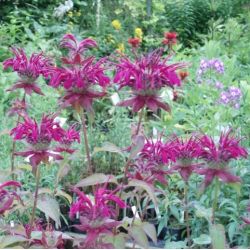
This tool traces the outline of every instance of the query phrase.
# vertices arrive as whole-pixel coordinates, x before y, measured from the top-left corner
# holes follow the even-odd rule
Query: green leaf
[[[157,244],[157,238],[156,229],[154,225],[147,222],[143,222],[142,225],[142,227],[144,231],[151,240],[156,244]]]
[[[57,175],[57,179],[56,177],[57,183],[61,180],[61,179],[67,175],[70,170],[70,166],[66,164],[62,164],[64,165],[60,165]]]
[[[153,187],[151,186],[147,183],[143,181],[139,180],[130,180],[128,184],[128,186],[139,187],[145,190],[148,194],[150,198],[154,204],[157,216],[158,214],[159,216],[159,210],[157,201],[154,191]]]
[[[134,225],[134,226],[128,228],[128,234],[134,239],[136,243],[140,245],[140,246],[144,248],[148,248],[149,246],[148,239],[146,234],[143,229],[139,226]]]
[[[225,230],[223,225],[219,224],[214,224],[210,226],[210,235],[212,242],[212,247],[218,249],[223,249],[227,248],[226,243]]]
[[[61,226],[60,219],[60,211],[58,202],[53,198],[47,195],[43,195],[38,198],[37,204],[37,208],[41,211],[46,215],[46,217],[50,218],[54,220],[57,226]]]
[[[197,217],[202,218],[204,218],[208,220],[209,221],[211,221],[212,215],[212,208],[208,208],[208,209],[200,205],[195,205],[195,209],[196,209],[195,213]]]
[[[113,144],[109,142],[105,142],[102,146],[103,147],[95,147],[94,150],[93,154],[95,154],[99,152],[104,152],[102,151],[107,152],[117,153],[120,154],[123,158],[124,156],[123,152],[120,148]]]
[[[131,150],[130,154],[129,159],[130,160],[136,157],[139,152],[143,149],[144,145],[144,136],[138,135],[140,136],[136,136],[134,143],[134,146],[133,144]]]
[[[186,242],[184,241],[167,241],[165,244],[164,248],[167,249],[183,249],[187,248]]]
[[[15,244],[22,242],[28,241],[27,240],[27,239],[21,236],[16,235],[14,236],[10,235],[6,235],[4,236],[0,236],[0,247],[1,249],[6,248],[10,248],[10,246],[15,246]]]
[[[114,247],[116,249],[124,249],[126,245],[126,241],[127,235],[123,233],[120,233],[116,235],[106,235],[104,239],[105,243],[111,243]]]
[[[100,173],[96,173],[92,175],[91,175],[77,183],[75,186],[76,187],[83,187],[90,186],[98,184],[107,183],[116,183],[117,185],[117,181],[116,178],[112,175],[107,175]]]
[[[201,234],[198,238],[194,238],[193,241],[194,244],[199,245],[204,245],[211,244],[211,238],[210,236],[205,234]]]

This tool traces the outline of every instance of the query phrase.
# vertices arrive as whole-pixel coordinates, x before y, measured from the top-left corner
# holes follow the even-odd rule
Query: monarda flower
[[[169,142],[173,147],[173,152],[175,156],[175,161],[176,161],[170,169],[170,172],[173,172],[178,171],[182,178],[187,183],[190,177],[190,176],[200,165],[195,162],[195,159],[199,158],[201,150],[201,147],[199,143],[199,140],[193,136],[189,137],[191,138],[185,139],[176,137],[173,140]]]
[[[120,89],[126,86],[132,89],[132,98],[121,102],[116,105],[121,106],[131,106],[133,111],[133,112],[137,112],[143,108],[146,107],[155,112],[156,112],[158,108],[164,109],[166,111],[170,112],[170,106],[162,101],[160,97],[159,93],[162,88],[167,86],[172,88],[175,86],[180,86],[181,82],[176,72],[180,68],[184,67],[184,64],[179,63],[171,64],[167,64],[168,58],[162,58],[163,50],[160,49],[139,58],[133,61],[126,57],[121,57],[119,62],[116,66],[116,71],[114,79],[114,82],[118,84]]]
[[[12,187],[16,188],[21,187],[21,184],[19,182],[15,181],[6,181],[0,185],[0,215],[4,214],[5,212],[6,211],[11,209],[12,208],[14,199],[19,200],[20,200],[20,198],[15,191],[10,191],[7,189],[6,188]]]
[[[141,42],[141,39],[136,37],[137,38],[130,38],[128,39],[128,43],[134,48],[140,47],[139,46]]]
[[[60,143],[60,147],[67,144],[70,145],[74,141],[79,141],[79,136],[80,135],[76,136],[76,130],[73,134],[73,131],[68,132],[61,128],[58,122],[55,122],[56,115],[43,115],[40,125],[34,120],[27,116],[24,117],[24,122],[20,122],[17,126],[11,130],[11,134],[14,140],[22,140],[28,143],[28,148],[23,152],[17,152],[14,154],[25,157],[29,157],[29,161],[35,171],[37,167],[41,162],[48,163],[50,156],[55,160],[60,160],[64,158],[56,151],[57,147],[55,146],[51,146],[52,142]],[[74,135],[70,137],[71,133]]]
[[[94,196],[94,201],[91,200],[86,194],[82,192],[77,188],[73,189],[77,196],[77,200],[71,205],[70,210],[70,217],[72,220],[77,213],[80,217],[80,225],[75,225],[76,228],[88,234],[84,242],[81,246],[90,248],[94,246],[97,246],[100,241],[99,236],[103,234],[112,234],[112,230],[121,223],[113,219],[117,216],[115,206],[116,205],[121,208],[125,208],[126,204],[117,196],[115,195],[114,191],[106,189],[106,184],[104,187],[100,187],[95,191]]]
[[[232,174],[229,169],[229,162],[234,159],[238,159],[242,157],[246,158],[248,154],[245,148],[241,147],[239,143],[241,139],[238,139],[232,135],[231,130],[224,133],[221,133],[220,138],[218,144],[209,136],[205,135],[200,138],[200,143],[202,148],[200,153],[200,157],[206,161],[208,167],[196,170],[196,172],[202,175],[205,175],[204,186],[206,187],[212,182],[215,177],[219,178],[222,182],[230,183],[239,182],[240,178]]]
[[[161,42],[165,45],[167,45],[172,46],[172,45],[177,43],[177,33],[173,32],[165,32],[164,35],[164,40]]]
[[[63,63],[67,64],[67,67],[57,68],[59,67],[54,68],[52,74],[51,73],[50,85],[55,88],[62,87],[65,89],[65,94],[61,97],[60,102],[61,106],[64,107],[72,106],[78,111],[82,108],[88,111],[92,112],[92,103],[94,99],[99,98],[105,96],[105,88],[109,85],[110,79],[105,75],[104,70],[105,72],[104,64],[105,60],[103,59],[96,62],[95,57],[83,57],[84,53],[87,48],[96,46],[96,42],[91,39],[86,39],[80,42],[77,42],[73,35],[64,35],[64,37],[60,45],[69,50],[68,56],[63,58]]]
[[[19,79],[8,91],[13,91],[17,89],[23,89],[26,93],[30,95],[34,92],[38,94],[43,95],[43,94],[40,88],[37,84],[36,81],[40,75],[47,78],[50,72],[51,66],[51,59],[47,58],[41,53],[37,54],[33,53],[29,59],[23,49],[13,48],[12,47],[12,51],[15,57],[7,59],[3,63],[4,69],[11,68],[18,73]]]

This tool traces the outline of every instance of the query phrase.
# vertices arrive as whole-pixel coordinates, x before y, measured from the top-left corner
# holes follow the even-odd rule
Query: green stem
[[[140,129],[142,121],[144,111],[144,107],[139,113],[139,119],[136,131],[135,136],[139,134]]]
[[[36,185],[35,189],[34,202],[32,212],[30,223],[30,226],[31,230],[32,230],[35,218],[35,213],[37,205],[38,195],[39,186],[40,174],[40,169],[38,165],[36,173]]]
[[[11,168],[12,178],[14,181],[15,177],[14,173],[15,167],[15,156],[16,146],[16,142],[14,139],[13,142],[11,152]],[[17,122],[16,123],[16,127],[19,123],[21,118],[21,116],[22,115],[18,114]],[[25,101],[26,95],[26,93],[24,93],[22,101]]]
[[[191,242],[190,227],[189,223],[189,219],[188,202],[188,182],[185,182],[184,191],[184,202],[185,206],[184,217],[186,225],[187,239],[188,240],[187,243],[190,248]]]
[[[93,165],[92,167],[91,160],[89,146],[87,132],[86,122],[86,118],[84,113],[84,109],[81,109],[81,116],[82,126],[84,138],[85,149],[88,165],[88,172],[89,174],[93,174],[94,172]]]
[[[214,195],[213,206],[213,210],[212,223],[216,222],[215,221],[215,214],[217,210],[218,203],[218,199],[220,187],[220,185],[218,177],[216,177],[215,180],[215,186]]]

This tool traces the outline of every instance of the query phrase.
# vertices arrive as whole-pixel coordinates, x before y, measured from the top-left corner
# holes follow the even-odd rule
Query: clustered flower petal
[[[36,82],[36,81],[40,75],[46,78],[49,76],[51,68],[51,60],[43,55],[43,53],[38,53],[40,54],[33,53],[29,59],[23,49],[13,48],[12,47],[12,51],[15,57],[7,59],[3,62],[4,69],[11,68],[19,74],[19,78],[16,84],[8,90],[11,91],[18,89],[24,89],[25,93],[31,95],[32,91],[38,94],[43,95],[42,91]]]
[[[21,185],[19,182],[15,181],[6,181],[0,185],[0,215],[4,214],[5,212],[6,211],[11,209],[12,208],[14,199],[20,200],[20,198],[15,191],[10,191],[5,188],[9,187],[13,187],[17,188],[22,186]]]
[[[50,115],[43,115],[40,124],[37,123],[37,121],[27,116],[23,117],[24,121],[19,123],[16,127],[11,130],[11,134],[14,140],[24,140],[29,146],[26,151],[22,152],[16,152],[16,156],[17,155],[25,157],[29,157],[29,160],[33,168],[36,169],[38,165],[42,162],[47,163],[51,157],[55,160],[60,160],[64,158],[55,149],[54,151],[51,145],[52,142],[56,142],[65,145],[67,150],[73,141],[79,141],[79,133],[72,128],[66,131],[61,127],[59,123],[55,121],[56,115],[52,114]],[[71,152],[70,150],[67,152]]]
[[[235,108],[239,108],[240,106],[239,102],[242,96],[242,94],[240,88],[239,88],[232,86],[226,91],[221,92],[219,102],[225,105],[229,105]]]
[[[164,40],[161,42],[165,45],[167,45],[171,46],[177,43],[177,33],[173,32],[165,32],[164,35]]]
[[[152,140],[146,139],[144,146],[137,158],[130,167],[127,175],[129,179],[134,179],[143,180],[149,184],[153,184],[157,181],[166,184],[166,180],[165,176],[177,172],[181,175],[182,179],[187,183],[192,173],[194,173],[205,176],[203,186],[206,187],[217,177],[222,181],[228,183],[235,182],[239,182],[240,178],[232,174],[228,166],[230,161],[234,159],[238,159],[242,157],[246,158],[248,154],[245,148],[241,147],[238,139],[231,134],[231,130],[221,134],[220,139],[217,144],[213,138],[206,135],[193,135],[189,138],[185,138],[175,136],[164,142],[161,140]]]
[[[102,233],[111,234],[113,229],[121,223],[113,219],[116,217],[116,210],[114,204],[121,208],[125,208],[126,206],[125,202],[115,195],[115,192],[106,188],[106,184],[104,187],[99,187],[94,193],[94,201],[91,200],[86,194],[82,192],[77,188],[73,189],[77,196],[77,200],[71,205],[70,210],[70,218],[73,219],[75,215],[79,214],[80,218],[80,225],[75,225],[76,228],[82,231],[87,233],[87,236],[83,243],[82,247],[86,247],[90,248],[94,246],[97,246],[98,242],[97,240]]]
[[[134,48],[140,47],[139,46],[141,42],[141,39],[136,37],[134,38],[130,38],[128,39],[128,43]]]
[[[238,159],[242,157],[246,158],[248,154],[245,148],[241,147],[239,143],[241,139],[238,139],[232,135],[232,131],[230,130],[224,133],[221,133],[220,138],[218,144],[209,136],[205,135],[200,138],[200,142],[202,146],[202,149],[200,153],[200,158],[204,160],[207,164],[209,166],[198,170],[196,172],[202,175],[205,175],[205,179],[204,183],[205,187],[209,185],[213,180],[216,176],[224,182],[239,182],[240,178],[232,174],[229,169],[228,165],[230,161],[234,159]]]
[[[68,56],[63,58],[62,62],[68,66],[66,67],[55,67],[52,71],[50,82],[50,85],[55,88],[62,86],[65,90],[65,95],[61,97],[60,103],[62,107],[72,106],[77,110],[83,108],[88,111],[92,111],[92,103],[95,98],[99,98],[105,96],[105,88],[109,85],[110,79],[105,75],[104,71],[107,70],[104,67],[105,59],[103,59],[96,61],[94,57],[85,57],[84,54],[87,48],[94,47],[96,46],[96,42],[89,38],[84,40],[80,42],[77,42],[74,36],[70,34],[66,34],[61,42],[61,46],[69,50]]]
[[[206,73],[210,70],[212,70],[218,73],[219,74],[224,74],[224,70],[225,71],[223,62],[219,59],[217,58],[213,58],[215,59],[203,59],[201,60],[199,68],[197,72],[197,80],[198,82],[202,82],[202,78],[205,74]]]
[[[141,109],[146,106],[151,110],[155,112],[159,108],[161,108],[169,112],[170,112],[170,108],[168,104],[163,102],[159,96],[159,92],[163,87],[167,86],[172,88],[175,86],[181,86],[181,81],[175,71],[185,66],[179,63],[171,64],[167,64],[168,58],[162,58],[163,50],[157,50],[153,52],[132,61],[126,57],[121,57],[119,61],[116,65],[116,73],[114,77],[114,82],[118,84],[120,89],[126,86],[132,89],[132,98],[121,102],[117,105],[122,106],[132,106],[133,112],[137,112]]]

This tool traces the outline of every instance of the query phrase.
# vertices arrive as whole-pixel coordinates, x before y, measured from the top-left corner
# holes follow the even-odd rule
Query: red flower
[[[201,147],[199,143],[199,140],[197,139],[193,136],[189,137],[191,138],[184,140],[186,139],[176,137],[172,142],[168,142],[173,145],[176,163],[170,168],[170,172],[173,172],[178,171],[182,178],[185,182],[188,182],[190,175],[201,165],[193,162],[195,159],[199,158],[201,150]]]
[[[86,39],[78,43],[72,35],[66,35],[63,39],[61,45],[69,49],[68,57],[62,59],[63,63],[68,64],[68,67],[62,68],[54,68],[54,69],[51,75],[50,84],[53,87],[57,88],[60,86],[64,87],[66,93],[62,97],[60,101],[62,107],[72,106],[78,110],[81,107],[88,111],[92,111],[92,103],[95,98],[99,98],[105,96],[105,88],[109,85],[110,79],[105,75],[104,70],[105,72],[104,64],[105,60],[103,59],[96,62],[94,57],[83,57],[83,53],[85,52],[86,48],[95,46],[97,44],[91,39]],[[102,90],[97,92],[96,88]]]
[[[58,122],[53,121],[57,117],[53,115],[43,115],[40,125],[38,125],[36,121],[32,119],[27,116],[24,117],[24,122],[22,123],[20,122],[16,127],[11,130],[11,134],[15,140],[24,140],[28,143],[29,147],[26,151],[22,152],[18,152],[15,154],[24,157],[29,157],[29,160],[34,170],[41,162],[47,163],[49,161],[49,157],[51,157],[55,160],[60,160],[64,158],[58,153],[53,152],[53,148],[50,148],[50,145],[53,141],[61,143],[66,143],[70,144],[74,141],[79,139],[79,134],[77,138],[76,131],[73,133],[72,129],[68,132],[61,128]],[[68,137],[72,135],[71,139]]]
[[[20,78],[14,86],[7,90],[12,91],[16,89],[24,89],[25,92],[30,95],[33,91],[38,94],[43,95],[41,91],[36,82],[37,78],[40,76],[48,77],[51,67],[51,59],[44,57],[42,53],[36,54],[32,54],[30,58],[28,58],[23,49],[12,48],[12,52],[14,53],[15,57],[7,59],[3,63],[5,69],[10,67],[17,72]]]
[[[185,71],[181,71],[178,73],[181,79],[181,80],[185,80],[186,78],[189,74],[189,73]]]
[[[21,187],[21,185],[19,182],[15,181],[7,181],[0,185],[0,215],[4,214],[5,212],[6,211],[12,208],[13,203],[14,199],[20,200],[20,197],[13,191],[9,191],[4,188],[9,187]]]
[[[130,38],[129,37],[128,42],[133,48],[135,48],[139,47],[140,43],[141,43],[141,39],[139,38]]]
[[[70,210],[70,218],[73,218],[78,212],[80,217],[80,225],[75,225],[76,228],[87,233],[87,236],[84,242],[81,246],[90,248],[92,246],[98,246],[98,241],[100,245],[100,241],[99,236],[102,234],[111,234],[113,229],[121,223],[112,219],[116,216],[116,212],[114,204],[116,204],[121,208],[125,208],[126,204],[117,196],[115,195],[113,191],[106,189],[106,184],[103,188],[99,188],[95,191],[94,196],[94,201],[91,201],[89,197],[85,193],[81,192],[77,187],[72,190],[78,195],[77,201],[71,205]]]
[[[211,137],[205,135],[200,138],[200,143],[202,147],[200,157],[206,161],[209,167],[202,169],[196,171],[200,174],[205,176],[205,187],[209,185],[216,176],[224,182],[239,182],[240,178],[231,174],[228,168],[229,161],[233,159],[237,159],[242,157],[246,158],[248,154],[245,148],[241,147],[239,144],[240,140],[235,137],[231,135],[231,130],[225,133],[221,133],[220,138],[217,145]]]
[[[163,41],[161,42],[165,45],[169,45],[172,46],[172,45],[177,43],[177,33],[173,32],[165,32],[164,37],[165,37]]]
[[[114,78],[114,82],[120,84],[120,89],[126,86],[130,87],[132,90],[132,98],[119,103],[118,106],[131,106],[134,112],[137,112],[145,106],[151,110],[156,112],[158,108],[161,108],[169,112],[170,112],[170,108],[168,104],[163,102],[162,101],[159,95],[159,91],[166,86],[173,88],[175,85],[180,86],[181,82],[177,75],[176,70],[185,66],[179,63],[167,65],[166,63],[169,58],[162,59],[163,50],[157,50],[147,55],[135,60],[134,62],[129,59],[130,58],[122,57],[119,62],[116,66],[116,73]]]

